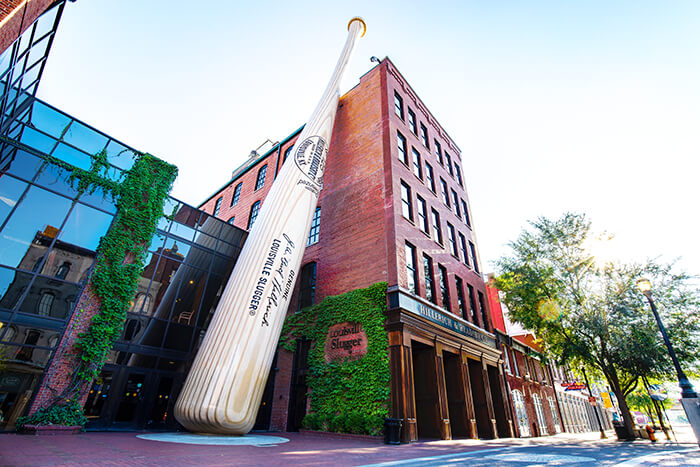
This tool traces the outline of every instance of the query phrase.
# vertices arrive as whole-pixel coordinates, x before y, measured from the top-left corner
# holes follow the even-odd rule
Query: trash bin
[[[385,418],[384,429],[384,443],[387,444],[397,445],[401,443],[400,438],[401,429],[403,421],[402,419],[389,418]]]
[[[633,439],[634,438],[630,438],[625,428],[624,424],[619,423],[615,423],[613,424],[615,431],[616,435],[619,441],[628,441]]]

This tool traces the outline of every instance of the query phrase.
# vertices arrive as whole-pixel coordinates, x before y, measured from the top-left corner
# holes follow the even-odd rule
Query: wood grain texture
[[[365,22],[355,17],[348,26],[349,35],[327,88],[292,150],[293,159],[284,164],[263,205],[230,277],[175,407],[175,418],[190,431],[208,433],[247,434],[253,426],[302,259],[310,226],[322,184],[323,172],[339,98],[339,83],[357,39],[364,34]]]

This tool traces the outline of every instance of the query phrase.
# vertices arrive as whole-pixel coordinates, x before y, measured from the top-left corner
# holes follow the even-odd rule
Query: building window
[[[38,314],[42,316],[50,316],[50,314],[55,298],[53,294],[48,292],[44,292],[41,296],[38,305]]]
[[[425,166],[426,178],[428,182],[428,185],[430,189],[434,194],[436,190],[435,187],[435,183],[433,170],[432,166],[428,163],[426,161]]]
[[[419,228],[428,235],[429,233],[429,227],[427,215],[427,206],[425,200],[417,194],[417,213]]]
[[[461,202],[462,208],[463,213],[464,211],[464,216],[466,225],[471,228],[471,225],[469,213],[467,208],[467,204],[462,198]]]
[[[456,161],[454,167],[456,177],[459,184],[459,185],[463,187],[463,183],[462,179],[461,170],[459,165]]]
[[[416,121],[416,117],[415,114],[409,106],[408,109],[408,122],[409,128],[412,133],[417,135]]]
[[[440,143],[436,140],[434,140],[435,150],[435,154],[439,163],[443,166],[443,160],[441,147]]]
[[[425,279],[426,287],[426,299],[433,303],[437,302],[435,291],[434,277],[433,266],[432,258],[424,254],[423,257],[423,262]]]
[[[461,251],[463,260],[466,265],[469,266],[469,260],[467,246],[467,242],[465,237],[460,231],[458,234],[459,238],[460,246],[459,244]]]
[[[67,262],[63,262],[63,263],[58,269],[55,275],[55,277],[61,279],[65,279],[67,276],[69,272],[71,267],[71,263]]]
[[[397,130],[397,143],[399,155],[399,159],[407,166],[409,165],[407,150],[406,138],[399,132]]]
[[[552,397],[548,397],[548,402],[550,409],[554,425],[555,433],[561,433],[561,428],[558,414],[555,403]]]
[[[454,210],[457,217],[461,219],[461,214],[459,204],[459,200],[457,194],[455,190],[451,189],[453,203],[454,205]]]
[[[307,246],[313,245],[318,242],[319,238],[320,224],[320,220],[321,208],[317,207],[314,212],[307,242]]]
[[[406,263],[407,283],[407,287],[410,292],[417,295],[418,294],[417,287],[418,280],[416,264],[416,248],[412,245],[406,241],[405,247]]]
[[[433,233],[433,239],[442,246],[442,235],[440,223],[440,218],[439,214],[435,209],[431,209]]]
[[[257,175],[256,184],[255,190],[257,191],[258,190],[264,186],[267,168],[267,164],[262,167],[259,170]]]
[[[445,310],[450,311],[450,301],[448,281],[447,276],[447,272],[444,266],[438,264],[440,287],[441,291],[442,305]]]
[[[414,173],[418,178],[422,180],[423,178],[421,163],[421,159],[420,155],[416,149],[412,148],[413,167],[413,171]]]
[[[480,273],[480,271],[477,259],[477,255],[475,246],[473,242],[469,241],[469,245],[471,253],[473,268],[476,273]]]
[[[507,347],[506,351],[512,351],[512,356],[513,368],[515,376],[519,377],[520,373],[518,365],[517,358],[516,354],[514,350],[509,350]]]
[[[303,266],[301,270],[300,288],[299,295],[299,310],[314,304],[316,281],[316,262],[310,262]]]
[[[455,280],[457,293],[457,299],[459,311],[463,319],[468,320],[465,300],[464,298],[463,283],[460,277],[455,276]]]
[[[235,216],[233,216],[227,221],[229,225],[230,224],[233,225],[235,220]]]
[[[458,258],[458,250],[456,241],[455,230],[453,226],[448,221],[447,223],[448,241],[450,245],[451,252],[454,256]]]
[[[400,95],[396,92],[395,91],[394,98],[395,110],[395,114],[402,120],[404,120],[404,116],[403,101]]]
[[[401,184],[401,189],[402,211],[403,217],[409,220],[413,221],[413,215],[411,197],[411,189],[406,183],[402,181]]]
[[[232,206],[236,205],[239,201],[242,188],[242,182],[239,182],[234,189],[234,192],[231,201],[231,206]]]
[[[452,166],[451,157],[447,151],[444,152],[445,164],[446,166],[450,175],[453,175],[453,170]]]
[[[449,197],[447,184],[445,180],[441,177],[440,178],[440,179],[442,194],[444,204],[448,207],[450,207],[450,201]]]
[[[532,394],[533,403],[535,410],[539,427],[540,434],[544,435],[548,434],[544,413],[540,396],[536,393]]]
[[[510,359],[510,355],[509,351],[507,347],[503,346],[503,354],[505,358],[505,365],[507,374],[512,374],[511,364]]]
[[[223,197],[220,197],[216,200],[214,209],[213,214],[215,217],[219,215],[220,210],[222,202]]]
[[[285,150],[283,157],[283,163],[285,162],[291,153],[294,146],[293,145],[289,147]]]
[[[479,323],[478,320],[478,315],[475,298],[473,285],[467,284],[467,288],[469,297],[469,301],[472,317],[472,321],[477,327]]]
[[[530,431],[528,418],[523,394],[518,390],[516,389],[511,392],[518,425],[521,437],[528,437],[531,435]]]
[[[427,129],[422,123],[420,124],[421,138],[423,143],[425,147],[429,149],[429,143],[428,138]]]
[[[255,222],[259,212],[261,201],[256,201],[251,207],[249,219],[248,224],[248,231],[253,226],[254,222]]]
[[[482,292],[478,292],[478,295],[479,305],[482,317],[483,324],[483,328],[488,331],[490,331],[490,327],[487,313],[485,303],[484,296]]]

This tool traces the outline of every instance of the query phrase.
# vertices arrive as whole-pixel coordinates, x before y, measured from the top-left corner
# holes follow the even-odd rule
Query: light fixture
[[[645,295],[651,292],[652,286],[651,282],[647,279],[645,278],[641,278],[636,281],[636,284],[639,290]]]

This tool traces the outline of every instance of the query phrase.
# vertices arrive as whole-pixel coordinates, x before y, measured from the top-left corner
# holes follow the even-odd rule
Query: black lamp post
[[[675,367],[681,390],[681,403],[699,444],[700,444],[700,405],[697,394],[682,369],[668,337],[666,331],[658,314],[651,292],[651,282],[646,279],[638,279],[637,284],[640,291],[644,294],[648,301],[672,360]]]
[[[697,394],[694,390],[692,385],[680,366],[680,365],[674,350],[668,337],[664,326],[661,320],[651,294],[651,282],[646,279],[639,279],[637,282],[637,286],[647,299],[662,335],[675,368],[679,382],[682,398],[698,398]]]

